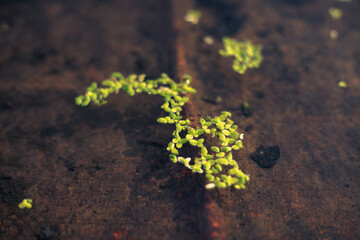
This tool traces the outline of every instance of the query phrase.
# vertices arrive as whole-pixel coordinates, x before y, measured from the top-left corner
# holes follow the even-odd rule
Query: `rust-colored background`
[[[206,207],[210,198],[216,206],[219,238],[226,239],[360,239],[360,2],[343,3],[326,0],[243,0],[185,0],[180,8],[174,6],[175,0],[103,0],[51,1],[0,0],[0,238],[9,239],[193,239],[211,238]],[[224,189],[206,192],[203,187],[205,180],[202,175],[188,173],[183,166],[169,162],[166,146],[171,138],[172,127],[157,124],[156,118],[165,114],[160,109],[162,98],[140,94],[131,97],[123,93],[111,97],[107,106],[80,108],[74,104],[74,98],[83,92],[92,81],[100,82],[116,70],[124,74],[145,73],[151,78],[157,78],[163,71],[176,79],[182,65],[177,44],[181,44],[184,51],[187,72],[194,77],[193,86],[199,91],[193,98],[194,114],[215,116],[224,110],[231,111],[240,131],[245,132],[244,148],[234,154],[240,166],[252,178],[245,190]],[[259,69],[250,69],[242,76],[231,70],[232,59],[218,55],[223,35],[262,45],[263,61]],[[260,168],[249,156],[261,145],[280,147],[280,158],[271,169]],[[183,22],[178,26],[186,9],[200,9],[202,16],[198,26]],[[345,15],[336,21],[329,16],[328,7],[340,7]],[[33,209],[21,210],[16,206],[25,198],[33,199]],[[240,105],[247,100],[253,110],[250,117],[243,116]],[[338,29],[339,38],[331,41],[329,34],[330,29]],[[207,34],[216,40],[211,47],[202,41]],[[347,81],[349,87],[344,89],[337,86],[339,80]],[[223,99],[219,104],[213,103],[218,95]]]

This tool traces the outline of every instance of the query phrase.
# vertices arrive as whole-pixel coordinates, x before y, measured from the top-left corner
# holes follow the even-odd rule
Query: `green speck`
[[[343,14],[342,10],[337,8],[331,7],[329,9],[329,13],[332,19],[337,20],[341,18]]]
[[[187,22],[189,22],[193,24],[197,24],[198,23],[201,16],[201,12],[196,10],[189,10],[187,14],[185,15],[184,20]]]
[[[20,209],[29,208],[29,209],[32,208],[32,200],[30,199],[25,199],[18,205]]]
[[[347,88],[348,85],[347,84],[345,81],[339,81],[338,83],[338,87],[343,88]]]

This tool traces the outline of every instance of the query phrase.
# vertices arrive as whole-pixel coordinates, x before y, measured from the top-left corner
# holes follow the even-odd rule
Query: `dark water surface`
[[[173,14],[171,1],[142,0],[20,1],[0,0],[0,239],[204,239],[201,225],[205,179],[201,176],[184,171],[184,166],[169,162],[166,147],[171,137],[172,128],[160,125],[155,120],[162,114],[160,97],[141,95],[129,96],[122,94],[110,97],[110,104],[99,107],[78,108],[74,103],[74,98],[83,92],[92,81],[100,82],[116,70],[125,74],[145,73],[151,78],[157,78],[163,71],[175,77]],[[193,85],[198,91],[192,100],[199,116],[217,115],[224,110],[232,111],[234,120],[245,134],[244,148],[234,154],[241,168],[251,179],[245,190],[228,189],[215,191],[216,201],[221,211],[225,239],[360,239],[360,1],[345,3],[325,0],[307,1],[277,0],[273,1],[199,0],[187,0],[183,3],[202,12],[202,17],[198,25],[184,24],[183,35],[189,74],[194,78]],[[252,69],[241,75],[232,71],[232,58],[222,58],[218,53],[223,35],[262,45],[263,61],[259,69]],[[343,10],[343,18],[332,20],[328,13],[329,7],[337,7]],[[25,197],[33,200],[33,209],[21,210],[17,206]],[[214,45],[206,45],[202,39],[208,35],[215,39]],[[338,30],[338,39],[331,40],[329,34],[332,29]],[[245,102],[250,103],[251,113],[246,113],[241,106]],[[348,88],[339,88],[339,80],[347,81]]]

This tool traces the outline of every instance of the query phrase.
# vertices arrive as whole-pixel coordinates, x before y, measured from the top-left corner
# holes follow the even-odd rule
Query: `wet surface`
[[[269,168],[273,167],[280,156],[280,150],[278,146],[266,147],[265,148],[262,144],[259,148],[257,148],[255,152],[250,155],[251,159],[255,162],[258,163],[261,168]]]
[[[194,77],[193,85],[198,91],[192,100],[196,114],[214,116],[225,110],[232,112],[234,120],[244,134],[244,148],[233,154],[240,167],[251,179],[245,190],[228,189],[206,193],[203,187],[206,181],[203,176],[189,173],[180,165],[169,162],[166,146],[171,137],[172,128],[158,124],[156,118],[165,114],[159,109],[163,99],[154,96],[117,94],[105,106],[75,107],[74,100],[93,81],[100,82],[116,70],[124,74],[145,73],[151,78],[156,78],[164,71],[174,78],[177,61],[175,57],[172,3],[168,1],[143,0],[127,1],[16,1],[0,0],[0,7],[0,126],[0,239],[191,239],[212,238],[203,218],[207,216],[218,219],[221,239],[360,239],[360,209],[360,53],[358,46],[360,39],[360,2],[342,3],[322,0],[312,1],[259,1],[211,0],[183,1],[186,6],[200,10],[203,14],[198,25],[185,23],[181,32],[189,74]],[[232,71],[232,58],[222,58],[218,53],[223,35],[262,45],[263,61],[259,69],[252,69],[241,75]],[[340,20],[334,22],[328,14],[328,8],[333,6],[341,8],[344,14]],[[272,168],[262,168],[249,157],[254,153],[257,159],[268,159],[267,148],[272,161],[265,163]],[[20,210],[17,206],[25,197],[33,200],[33,209]],[[212,198],[219,212],[206,212],[206,198]],[[333,28],[339,32],[338,40],[331,40],[328,33]],[[204,36],[212,36],[216,42],[208,46],[203,40]],[[276,154],[268,146],[277,146],[281,153],[278,160]],[[341,80],[348,82],[348,88],[339,88],[337,84]],[[242,106],[246,101],[252,110],[249,115]],[[259,155],[259,146],[265,146]]]

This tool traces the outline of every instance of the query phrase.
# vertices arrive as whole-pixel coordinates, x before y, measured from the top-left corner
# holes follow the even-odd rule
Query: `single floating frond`
[[[343,88],[347,88],[348,85],[347,84],[345,81],[339,81],[338,83],[338,87]]]
[[[32,200],[30,199],[25,199],[17,206],[21,209],[28,208],[28,209],[32,208]]]
[[[337,8],[331,7],[329,9],[329,15],[330,15],[332,19],[337,20],[341,18],[343,14],[342,10]]]
[[[193,24],[197,24],[199,21],[201,16],[201,12],[196,10],[189,10],[185,16],[184,19],[187,22],[189,22]]]

